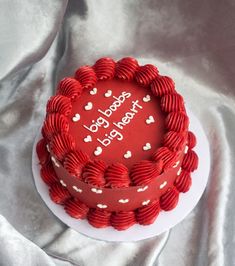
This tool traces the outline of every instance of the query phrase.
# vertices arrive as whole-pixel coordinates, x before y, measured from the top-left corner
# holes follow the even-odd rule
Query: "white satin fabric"
[[[235,122],[235,33],[234,29],[235,17],[235,1],[160,1],[148,0],[96,1],[88,0],[58,1],[0,0],[0,195],[0,266],[59,265],[97,265],[101,266],[144,265],[210,266],[235,265],[234,251],[235,247],[235,221],[233,208],[235,203],[235,162]],[[86,64],[91,64],[101,56],[110,56],[117,59],[127,56],[136,56],[141,63],[152,63],[157,65],[161,73],[172,76],[180,93],[184,95],[186,103],[199,119],[209,139],[212,158],[212,164],[209,183],[205,193],[195,209],[186,219],[170,231],[151,239],[134,243],[109,243],[88,238],[68,228],[55,217],[46,206],[36,191],[31,172],[31,161],[33,142],[43,118],[47,99],[54,92],[57,81],[64,76],[73,74],[76,67]]]

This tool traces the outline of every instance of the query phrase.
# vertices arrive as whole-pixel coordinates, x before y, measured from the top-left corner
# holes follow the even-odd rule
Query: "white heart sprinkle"
[[[48,143],[46,146],[47,151],[50,152],[50,149]]]
[[[91,95],[95,95],[97,92],[97,88],[93,88],[90,92]]]
[[[95,188],[91,188],[91,191],[97,194],[102,194],[102,190],[100,189]]]
[[[103,209],[103,208],[107,208],[107,205],[103,204],[97,204],[97,207]]]
[[[151,201],[149,200],[145,200],[147,201],[143,201],[142,204],[143,205],[149,205],[147,204]]]
[[[67,186],[62,179],[61,181],[60,179],[60,184],[61,182],[62,186],[66,187]]]
[[[145,187],[137,189],[137,192],[141,192],[145,191],[148,187],[149,186],[145,186]]]
[[[179,165],[180,161],[178,161],[171,167],[175,168]]]
[[[184,152],[186,154],[188,151],[189,148],[186,144]]]
[[[143,150],[146,151],[151,149],[151,144],[150,143],[146,143],[143,147]]]
[[[74,117],[71,119],[75,122],[76,122],[80,120],[80,114],[76,113]]]
[[[122,203],[124,204],[129,202],[129,199],[121,199],[117,202]]]
[[[51,156],[51,159],[55,166],[59,168],[60,166],[60,165],[57,161],[54,156]]]
[[[92,138],[89,134],[88,136],[84,138],[84,142],[91,142],[92,140]]]
[[[85,110],[90,110],[94,107],[93,106],[92,102],[89,102],[84,106]]]
[[[147,96],[143,97],[143,101],[145,102],[149,102],[151,99],[150,95],[145,95]]]
[[[160,189],[162,189],[167,185],[167,181],[164,181],[160,186],[159,185]]]
[[[99,145],[94,152],[95,157],[96,156],[98,156],[102,153],[102,149]]]
[[[131,151],[127,151],[124,155],[124,158],[129,159],[127,158],[131,158],[132,154]]]
[[[181,174],[182,168],[180,167],[177,173],[177,177],[178,176]]]
[[[154,117],[153,116],[149,116],[146,120],[146,124],[150,124],[155,122]]]
[[[112,95],[112,90],[107,90],[107,92],[103,95],[108,98],[109,97]]]
[[[81,189],[76,186],[71,187],[77,192],[80,193],[82,193],[82,189]]]

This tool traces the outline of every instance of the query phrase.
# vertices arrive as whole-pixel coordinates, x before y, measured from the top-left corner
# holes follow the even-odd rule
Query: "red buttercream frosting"
[[[57,204],[63,204],[71,197],[69,191],[59,183],[52,184],[49,190],[49,194],[53,202],[55,202]]]
[[[163,194],[160,199],[160,203],[161,209],[166,210],[164,211],[169,211],[176,207],[177,204],[179,199],[179,193],[177,189],[173,187],[167,190],[166,193]]]
[[[196,153],[192,150],[189,150],[185,156],[184,157],[182,163],[182,167],[186,170],[190,172],[192,172],[198,168],[198,157]]]
[[[58,182],[58,179],[54,169],[51,163],[46,163],[48,164],[45,164],[41,167],[40,174],[44,182],[48,185],[49,185],[49,186]]]
[[[105,175],[106,180],[107,184],[105,185],[108,187],[115,188],[127,187],[130,185],[130,181],[128,169],[126,166],[120,163],[114,163],[107,168]]]
[[[46,109],[47,113],[59,113],[64,115],[67,116],[71,113],[72,106],[70,98],[67,97],[62,95],[55,95],[50,98],[47,104],[47,105]]]
[[[166,147],[160,147],[153,155],[153,160],[157,161],[162,160],[163,164],[163,168],[166,169],[172,167],[175,163],[176,162],[179,155],[177,152],[173,152]]]
[[[119,211],[121,212],[113,213],[111,216],[111,217],[110,221],[112,226],[117,230],[125,230],[127,229],[136,223],[135,214],[133,211]]]
[[[183,97],[180,95],[176,93],[172,94],[168,94],[161,97],[161,106],[162,110],[169,113],[175,111],[183,111],[185,110],[184,107]]]
[[[105,211],[106,210],[94,209],[90,209],[90,210],[87,216],[88,222],[93,226],[97,228],[103,228],[109,226],[110,226],[110,222],[111,212]]]
[[[60,94],[69,98],[73,101],[76,101],[79,96],[81,95],[82,91],[82,87],[79,81],[75,79],[70,77],[66,77],[60,81],[58,85],[57,94]]]
[[[64,166],[67,171],[73,176],[75,176],[79,178],[81,177],[82,170],[84,166],[88,161],[89,163],[89,159],[88,155],[80,150],[76,151],[72,151],[67,154],[64,161]]]
[[[81,66],[75,73],[75,78],[81,83],[82,87],[82,88],[87,89],[91,88],[96,84],[97,80],[96,74],[94,70],[91,66]]]
[[[66,201],[64,207],[65,211],[72,217],[78,219],[84,219],[86,216],[89,210],[89,208],[83,203],[77,199],[71,198]]]
[[[98,60],[93,67],[96,73],[98,80],[105,80],[112,79],[114,77],[115,73],[115,63],[113,59],[106,57]]]
[[[127,57],[118,61],[116,65],[116,76],[120,79],[130,81],[134,78],[135,73],[137,70],[139,66],[137,60],[131,57]]]
[[[58,134],[54,136],[50,143],[50,147],[52,151],[59,160],[62,160],[68,152],[69,152],[75,149],[75,143],[73,137],[69,134],[61,133],[63,134]]]
[[[52,113],[47,115],[43,125],[43,130],[45,135],[47,139],[51,139],[52,138],[54,134],[61,133],[67,133],[69,128],[68,120],[67,119],[64,115],[57,113]]]
[[[158,75],[158,68],[157,70],[156,66],[150,64],[146,64],[148,65],[140,66],[138,69],[136,73],[135,78],[138,84],[142,85],[143,86],[148,86]]]
[[[105,171],[107,167],[106,163],[100,160],[95,160],[95,161],[87,163],[85,167],[84,166],[83,176],[83,180],[89,184],[95,186],[99,187],[103,187],[104,186],[106,182],[104,176]]]
[[[187,115],[183,112],[173,112],[169,113],[166,119],[166,125],[167,129],[178,132],[183,131],[187,129],[189,125],[189,119]]]
[[[137,185],[145,185],[152,181],[154,178],[161,174],[163,166],[163,164],[162,160],[156,160],[156,162],[145,160],[135,163],[131,170],[131,178],[134,184]]]
[[[41,165],[43,165],[47,163],[50,158],[50,156],[46,146],[47,144],[46,140],[44,138],[42,139],[37,143],[36,147],[36,151]]]
[[[164,95],[164,94],[168,94],[175,93],[175,86],[174,82],[170,77],[164,76],[159,76],[155,79],[154,79],[150,85],[152,91],[155,96],[160,97]]]
[[[188,139],[187,144],[189,148],[189,149],[193,149],[196,145],[197,142],[196,137],[193,132],[189,131],[188,134]]]
[[[159,214],[160,210],[160,205],[158,200],[154,200],[154,201],[147,205],[137,209],[136,214],[136,219],[139,224],[143,225],[147,225],[151,224],[155,221]]]
[[[185,142],[187,134],[184,132],[180,132],[170,131],[165,134],[163,142],[163,145],[167,147],[172,151],[177,151],[182,150],[185,144]]]
[[[186,171],[187,170],[182,170],[180,174],[176,179],[174,183],[175,186],[179,192],[183,192],[183,193],[187,192],[190,188],[191,187],[192,181],[191,177],[190,172]]]

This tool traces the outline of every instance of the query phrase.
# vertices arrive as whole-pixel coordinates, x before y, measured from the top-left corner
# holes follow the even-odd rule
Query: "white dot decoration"
[[[107,98],[110,97],[112,94],[112,90],[107,90],[107,92],[103,95]]]
[[[102,153],[102,149],[99,145],[98,148],[97,146],[94,152],[94,155],[97,156],[98,156]]]
[[[46,144],[46,148],[49,153],[50,151],[50,149],[48,144]]]
[[[90,94],[93,95],[97,94],[97,88],[92,88],[94,89],[90,90]]]
[[[188,151],[189,148],[186,144],[184,152],[186,154]]]
[[[73,122],[76,122],[80,120],[80,114],[76,113],[72,119]]]
[[[132,156],[132,155],[131,151],[127,150],[129,151],[125,151],[127,152],[123,155],[125,159],[131,158]]]
[[[143,97],[143,102],[149,102],[151,99],[150,95],[147,95]]]
[[[54,156],[51,156],[51,159],[55,166],[59,168],[60,166],[60,165],[57,161]]]
[[[165,181],[161,184],[160,184],[159,188],[162,189],[167,185],[167,181]]]
[[[88,102],[84,107],[85,111],[86,109],[87,111],[92,109],[93,107],[93,106],[92,102]]]
[[[121,199],[117,202],[124,204],[129,202],[129,199]]]
[[[148,189],[148,186],[147,185],[142,188],[138,188],[137,191],[138,192],[143,192]]]
[[[147,201],[143,201],[142,204],[144,206],[148,205],[150,202],[150,200],[145,200]]]
[[[149,116],[146,120],[146,124],[148,124],[148,125],[155,122],[154,117],[153,116]]]
[[[97,207],[103,209],[107,208],[107,205],[103,204],[97,204]]]
[[[67,186],[63,180],[60,180],[61,185],[65,187]]]
[[[143,147],[143,150],[146,151],[151,149],[151,144],[150,143],[146,143]]]
[[[82,189],[81,189],[76,186],[72,186],[72,187],[76,192],[81,193],[82,193]]]
[[[102,190],[97,188],[91,188],[91,191],[97,194],[102,194]]]
[[[177,161],[173,166],[173,168],[175,168],[179,165],[180,161]]]
[[[181,174],[182,168],[180,167],[177,173],[177,177],[178,176]]]

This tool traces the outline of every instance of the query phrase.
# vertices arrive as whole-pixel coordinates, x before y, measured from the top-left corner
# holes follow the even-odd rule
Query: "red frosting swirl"
[[[64,115],[57,113],[51,113],[46,116],[43,127],[43,131],[47,139],[51,139],[55,133],[67,133],[69,128],[68,120],[67,119]]]
[[[141,207],[136,210],[136,219],[139,224],[144,225],[148,225],[153,223],[156,219],[159,214],[160,210],[160,205],[158,200],[154,200],[154,201],[146,206]]]
[[[134,77],[134,75],[139,66],[137,60],[131,57],[127,57],[120,60],[116,63],[116,76],[120,79],[129,81],[133,79]]]
[[[78,219],[84,219],[86,216],[89,210],[89,209],[84,203],[77,199],[71,198],[66,201],[65,204],[64,208],[67,213],[72,217]]]
[[[170,94],[175,92],[175,86],[174,82],[170,77],[164,76],[159,76],[155,79],[154,79],[150,85],[152,92],[155,96],[160,97],[164,95],[165,94]]]
[[[187,192],[190,188],[192,183],[192,180],[189,172],[184,170],[182,170],[179,176],[178,175],[174,183],[175,186],[179,192],[183,192],[183,193]]]
[[[173,167],[173,166],[176,162],[178,158],[179,154],[177,152],[173,152],[171,151],[166,147],[160,147],[153,155],[153,160],[157,161],[162,160],[163,162],[163,168],[166,169]]]
[[[197,142],[196,137],[193,132],[189,131],[188,132],[188,139],[187,144],[190,150],[191,149],[195,147]]]
[[[75,149],[75,142],[73,138],[70,134],[62,133],[63,134],[59,134],[55,135],[50,143],[50,146],[51,150],[59,160],[62,160],[67,153]]]
[[[135,80],[136,78],[137,83],[143,86],[148,86],[158,75],[158,68],[157,70],[156,66],[149,64],[143,66],[142,67],[141,65],[135,75]]]
[[[183,97],[180,95],[176,93],[172,94],[168,94],[161,97],[161,107],[164,112],[168,112],[179,111],[183,111],[185,110],[184,105]]]
[[[49,190],[49,194],[53,202],[55,202],[57,204],[64,204],[66,200],[68,200],[70,198],[70,194],[68,190],[59,183],[56,183],[52,185]]]
[[[190,172],[192,172],[198,168],[198,157],[196,153],[192,150],[189,150],[185,155],[182,162],[182,168]]]
[[[96,84],[97,80],[96,74],[94,70],[91,66],[87,66],[87,65],[79,68],[75,73],[75,77],[81,84],[83,88],[87,89],[91,88]]]
[[[187,115],[185,113],[181,112],[172,112],[170,113],[169,113],[166,119],[166,125],[167,129],[178,132],[183,131],[187,129],[189,125],[189,119]]]
[[[46,147],[47,144],[44,138],[39,141],[38,142],[36,146],[36,151],[41,165],[48,163],[48,162],[50,158],[49,153]]]
[[[95,160],[95,161],[87,163],[85,167],[84,168],[83,174],[83,178],[88,184],[99,187],[103,187],[104,186],[106,181],[105,182],[104,174],[107,167],[106,163],[102,161],[98,160]]]
[[[89,156],[85,153],[80,150],[76,151],[73,151],[67,154],[64,161],[64,166],[67,171],[72,175],[80,178],[81,176],[82,170],[84,166],[89,160]]]
[[[127,229],[136,223],[135,215],[134,211],[122,211],[111,214],[111,218],[110,221],[112,226],[117,230],[125,230]]]
[[[40,174],[42,179],[46,184],[50,186],[51,185],[58,182],[58,179],[54,169],[51,163],[50,163],[43,165],[40,170]]]
[[[90,209],[87,216],[88,222],[93,226],[97,228],[102,228],[106,227],[110,225],[110,219],[111,213],[107,211],[103,210],[95,209]]]
[[[169,131],[165,134],[164,138],[163,143],[164,146],[168,147],[171,151],[175,151],[182,150],[186,141],[186,136],[187,136],[185,132],[181,132]]]
[[[173,187],[174,188],[170,188],[161,196],[160,201],[161,210],[162,208],[165,211],[169,211],[176,207],[177,204],[179,199],[179,193],[177,189]]]
[[[63,114],[66,116],[68,116],[71,112],[72,106],[71,101],[69,98],[62,95],[55,95],[57,96],[53,96],[48,100],[46,109],[47,113],[54,113],[52,112]]]
[[[82,87],[79,81],[75,79],[70,77],[66,77],[60,81],[58,85],[57,94],[60,94],[65,96],[69,98],[73,101],[74,101],[81,95],[82,91]]]
[[[145,185],[152,181],[152,179],[156,177],[161,174],[163,165],[163,163],[161,159],[155,162],[154,162],[146,160],[143,160],[134,164],[131,170],[131,178],[134,184],[137,185]]]
[[[115,63],[113,59],[112,58],[104,57],[105,58],[100,58],[95,64],[93,67],[96,73],[98,80],[105,80],[112,79],[114,77],[115,71]]]
[[[120,163],[115,163],[111,165],[107,168],[107,170],[105,176],[107,184],[106,185],[112,188],[128,187],[130,183],[129,175],[128,172],[128,168],[124,165]]]

